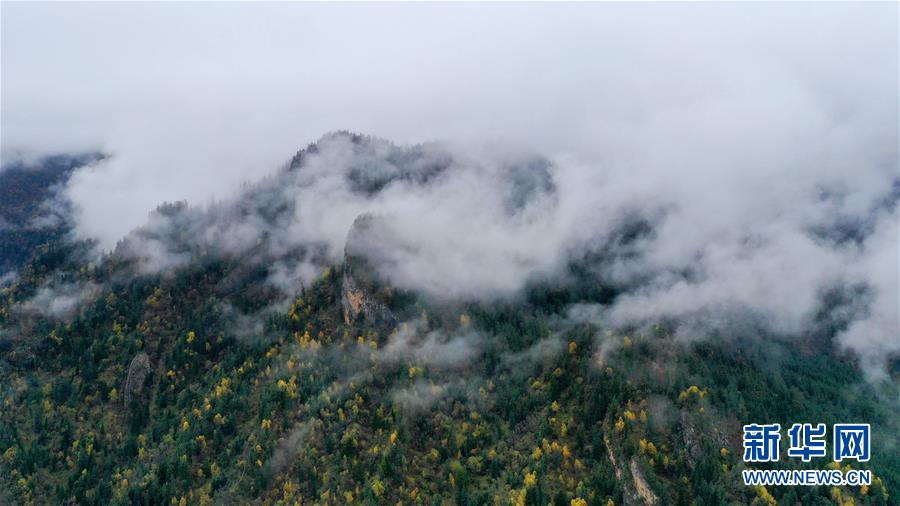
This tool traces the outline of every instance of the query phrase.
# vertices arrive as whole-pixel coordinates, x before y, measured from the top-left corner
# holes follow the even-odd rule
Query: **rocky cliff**
[[[342,297],[342,306],[345,323],[349,324],[361,319],[370,323],[394,323],[396,319],[390,307],[392,293],[388,281],[379,275],[372,261],[372,254],[378,250],[371,247],[371,234],[377,221],[376,217],[365,213],[356,219],[350,229],[345,246]]]

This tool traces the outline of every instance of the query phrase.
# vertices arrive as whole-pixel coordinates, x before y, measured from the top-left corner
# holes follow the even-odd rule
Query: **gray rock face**
[[[711,440],[716,448],[729,447],[728,437],[724,432],[717,428],[713,428],[710,434],[701,435],[701,431],[697,428],[698,422],[695,414],[691,413],[686,410],[681,410],[680,421],[683,434],[683,440],[686,451],[685,462],[690,470],[694,470],[696,466],[696,462],[703,457],[703,439]]]
[[[123,399],[126,407],[131,405],[132,400],[137,400],[142,396],[145,384],[151,370],[150,357],[144,352],[140,352],[132,360],[129,367],[125,385]]]
[[[686,463],[692,471],[695,467],[696,460],[701,454],[701,450],[698,432],[693,422],[686,411],[682,410],[681,415],[681,421],[683,437],[683,441],[686,449]]]
[[[358,216],[351,227],[345,246],[342,298],[342,306],[345,323],[349,324],[362,318],[367,322],[393,324],[396,319],[388,304],[390,289],[387,282],[379,277],[370,260],[370,254],[374,253],[366,246],[372,243],[366,237],[372,231],[377,218],[367,214]]]
[[[360,286],[354,278],[350,269],[345,269],[343,279],[342,304],[345,323],[349,324],[361,317],[367,321],[393,323],[395,318],[387,305],[377,299],[375,295]]]

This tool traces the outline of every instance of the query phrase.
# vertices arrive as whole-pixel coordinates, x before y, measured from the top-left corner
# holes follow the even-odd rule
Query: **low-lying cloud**
[[[64,6],[7,6],[4,10],[3,153],[99,148],[111,156],[75,173],[64,193],[75,209],[76,231],[110,251],[127,235],[116,253],[136,259],[145,274],[171,270],[203,254],[227,254],[270,266],[270,282],[284,290],[311,281],[327,265],[342,262],[348,235],[359,216],[372,216],[368,228],[353,235],[390,284],[441,298],[485,300],[516,295],[530,280],[565,277],[570,262],[585,261],[590,277],[621,292],[613,303],[596,311],[609,325],[637,325],[673,317],[686,338],[730,330],[739,318],[782,334],[801,335],[819,327],[823,308],[832,313],[838,346],[857,352],[874,377],[883,374],[884,357],[900,352],[900,260],[897,6],[893,4],[488,5],[288,6],[217,5],[208,33],[176,29],[174,38],[155,37],[172,18],[187,24],[209,14],[206,6],[93,6],[76,14]],[[299,145],[345,127],[404,143],[442,139],[411,146],[346,135],[326,135],[289,170],[278,170]],[[190,203],[147,215],[159,202],[185,199]],[[55,56],[62,40],[75,41],[65,62]],[[221,42],[215,33],[246,33],[238,44]],[[76,83],[61,78],[64,71],[83,78]],[[385,23],[366,22],[375,13]]]
[[[63,282],[59,283],[49,282],[39,287],[34,295],[21,305],[16,307],[18,311],[28,314],[38,314],[51,318],[68,318],[77,311],[82,304],[91,300],[100,292],[100,287],[93,283]]]

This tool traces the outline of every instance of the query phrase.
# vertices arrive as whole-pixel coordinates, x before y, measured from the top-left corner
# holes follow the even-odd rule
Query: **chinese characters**
[[[752,424],[743,426],[743,461],[748,462],[778,462],[780,457],[781,425],[777,424]],[[834,424],[832,432],[832,457],[835,462],[846,460],[855,460],[859,462],[866,462],[870,460],[871,441],[870,440],[870,424]],[[787,431],[789,443],[786,456],[800,459],[804,462],[809,462],[814,458],[821,458],[827,455],[826,443],[827,437],[826,424],[795,423]]]

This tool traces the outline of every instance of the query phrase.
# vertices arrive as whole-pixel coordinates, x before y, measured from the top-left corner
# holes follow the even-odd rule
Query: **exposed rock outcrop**
[[[682,410],[680,416],[680,420],[685,450],[685,461],[689,469],[694,470],[697,461],[703,458],[703,441],[712,442],[715,448],[729,447],[728,439],[724,431],[714,427],[709,429],[708,433],[702,434],[698,426],[697,415],[686,410]]]
[[[142,398],[148,377],[151,370],[150,357],[144,352],[139,352],[132,360],[129,367],[125,385],[123,398],[126,409],[131,405],[132,401],[138,400]]]
[[[365,214],[356,218],[349,232],[345,246],[342,298],[343,317],[347,324],[363,319],[368,322],[393,324],[396,319],[389,306],[392,293],[388,283],[378,275],[372,261],[372,256],[377,254],[378,249],[373,246],[372,235],[377,219],[371,215]]]
[[[392,312],[385,303],[378,300],[375,295],[358,284],[350,270],[345,268],[343,280],[342,304],[345,323],[349,324],[361,317],[370,322],[378,322],[393,323],[395,318]]]
[[[632,457],[630,464],[630,470],[635,487],[635,491],[637,495],[645,505],[651,506],[656,505],[659,501],[659,499],[649,486],[641,471],[636,458]]]
[[[622,484],[624,494],[623,495],[624,505],[629,506],[642,504],[648,506],[654,506],[659,503],[659,498],[652,490],[644,477],[636,458],[632,457],[629,464],[628,469],[634,488],[630,487],[625,473],[625,469],[616,458],[614,451],[609,438],[608,428],[604,424],[603,433],[603,439],[606,449],[608,458],[613,469],[617,481]]]

